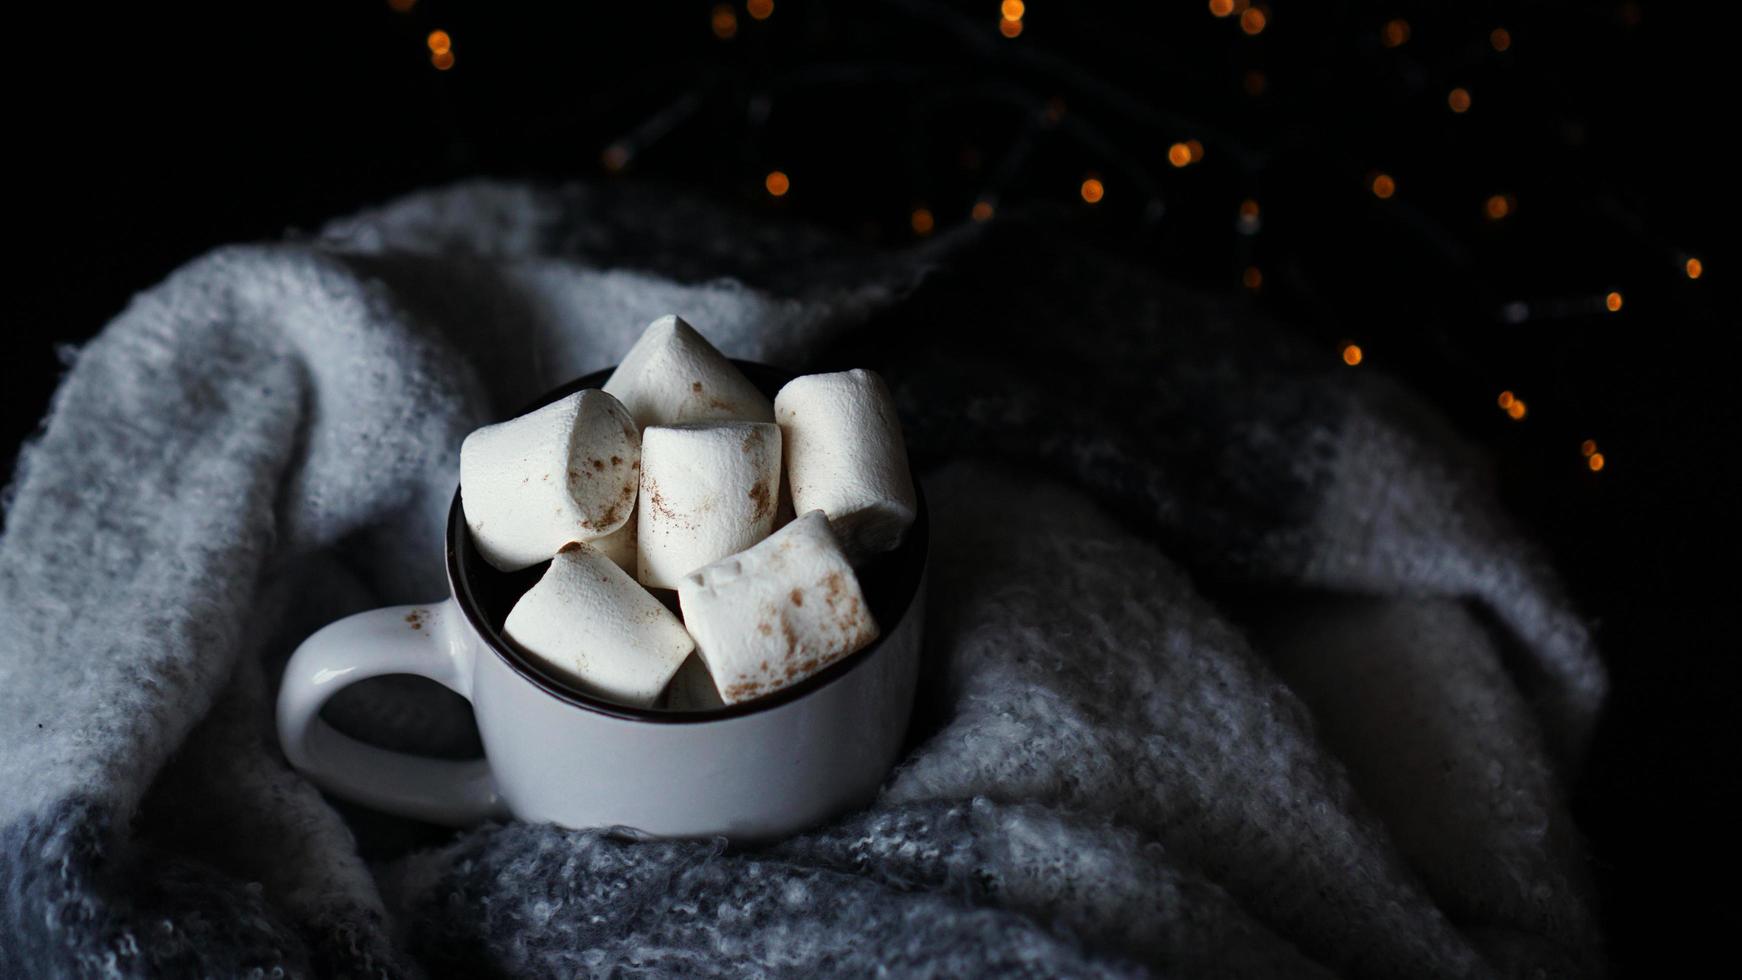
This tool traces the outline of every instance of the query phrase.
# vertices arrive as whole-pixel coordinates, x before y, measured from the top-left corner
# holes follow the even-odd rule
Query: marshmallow
[[[648,427],[642,434],[641,506],[637,508],[638,579],[648,587],[675,588],[683,575],[708,563],[747,548],[766,537],[772,529],[781,472],[781,433],[774,424],[747,422],[702,422]]]
[[[695,571],[682,579],[677,590],[685,622],[725,704],[739,703],[796,683],[875,640],[879,633],[854,572],[822,511],[812,510],[748,550]]]
[[[638,518],[632,513],[622,526],[609,534],[586,543],[610,559],[632,577],[637,573],[637,534]]]
[[[889,390],[875,373],[858,369],[841,373],[801,376],[782,387],[775,400],[775,413],[783,434],[788,479],[796,512],[823,509],[848,552],[856,557],[895,548],[916,516],[917,500],[900,426]]]
[[[619,529],[631,516],[636,500],[640,459],[638,431],[628,412],[615,398],[599,389],[586,389],[512,420],[474,430],[461,444],[461,495],[467,522],[480,555],[498,570],[513,571],[547,560],[568,542],[595,540]]]
[[[569,544],[553,557],[546,573],[513,607],[503,627],[506,637],[529,655],[583,689],[623,703],[645,707],[652,704],[693,649],[694,642],[676,616],[602,553],[585,544]]]
[[[720,696],[704,661],[694,654],[687,658],[670,683],[667,707],[674,711],[692,711],[707,710],[722,707],[724,703]]]
[[[707,420],[775,421],[769,399],[724,356],[680,317],[669,315],[655,320],[626,354],[603,388],[620,399],[640,427]]]

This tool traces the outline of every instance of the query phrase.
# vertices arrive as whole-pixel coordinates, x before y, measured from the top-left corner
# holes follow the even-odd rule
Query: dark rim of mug
[[[770,710],[804,697],[832,683],[870,660],[883,646],[887,634],[805,679],[768,695],[713,710],[681,711],[629,706],[586,693],[544,669],[500,635],[481,613],[461,557],[461,541],[470,542],[460,491],[456,488],[448,520],[445,548],[450,592],[473,629],[509,667],[550,695],[573,706],[625,720],[663,724],[694,724],[727,720]],[[916,518],[895,554],[903,574],[889,629],[900,627],[906,620],[919,591],[929,546],[929,520],[927,504],[916,480]],[[549,392],[515,412],[515,417],[584,389],[602,387],[615,367],[588,374]],[[770,396],[796,374],[778,368],[734,359],[733,363]]]

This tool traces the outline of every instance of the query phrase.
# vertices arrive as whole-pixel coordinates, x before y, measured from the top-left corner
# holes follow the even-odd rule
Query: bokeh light
[[[730,40],[736,35],[738,25],[735,12],[730,4],[718,4],[712,9],[711,18],[711,28],[716,37],[722,40]]]
[[[1256,234],[1261,228],[1260,209],[1257,200],[1248,198],[1242,202],[1239,208],[1239,214],[1237,226],[1241,233],[1249,235]]]

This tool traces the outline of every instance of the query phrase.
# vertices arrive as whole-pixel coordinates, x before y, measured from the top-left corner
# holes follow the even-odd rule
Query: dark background
[[[1724,617],[1734,603],[1736,321],[1731,224],[1732,42],[1699,5],[1656,3],[1278,3],[1253,15],[1217,17],[1203,0],[1138,4],[1034,0],[1015,39],[1000,35],[1000,3],[782,1],[761,21],[742,3],[476,4],[356,0],[348,3],[68,6],[9,26],[6,56],[12,231],[24,263],[9,279],[0,455],[7,459],[36,426],[61,371],[55,347],[87,340],[137,292],[213,245],[275,237],[422,186],[472,175],[658,180],[818,224],[891,248],[915,241],[914,211],[925,208],[941,233],[983,200],[999,212],[1049,207],[1168,274],[1294,322],[1333,359],[1356,342],[1366,369],[1401,374],[1499,460],[1507,504],[1551,547],[1599,631],[1615,694],[1574,801],[1599,878],[1612,957],[1625,973],[1687,968],[1742,919],[1731,874],[1738,763],[1738,644]],[[452,68],[436,70],[427,35],[438,28],[452,36]],[[1203,157],[1176,168],[1169,147],[1195,138]],[[790,176],[790,192],[776,199],[763,181],[776,168]],[[1519,421],[1497,407],[1502,390],[1527,401]],[[1091,206],[1080,195],[1085,178],[1101,179],[1106,197]],[[1406,19],[1408,39],[1388,45],[1386,23]],[[1598,473],[1580,451],[1589,438],[1605,458]],[[1454,87],[1471,94],[1467,113],[1448,107]],[[1390,199],[1372,193],[1377,174],[1396,181]],[[1485,213],[1491,195],[1509,202],[1504,219]],[[1245,199],[1259,203],[1258,222],[1239,221]]]

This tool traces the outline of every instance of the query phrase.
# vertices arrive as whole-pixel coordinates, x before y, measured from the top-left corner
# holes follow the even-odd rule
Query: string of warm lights
[[[1077,142],[1114,171],[1085,168],[1074,189],[1083,206],[1097,209],[1113,199],[1137,207],[1151,219],[1164,212],[1149,171],[1163,165],[1129,157],[1085,119],[1066,115],[1063,100],[1055,96],[1039,106],[974,198],[965,220],[982,223],[994,219],[1000,196],[1045,133],[1065,126]],[[705,96],[688,92],[627,134],[608,144],[600,154],[601,167],[612,175],[626,170],[637,155],[695,115]],[[1249,177],[1263,166],[1253,153],[1229,140],[1212,139],[1208,128],[1150,113],[1143,113],[1145,123],[1201,131],[1167,143],[1164,166],[1178,171],[1202,163],[1210,151],[1204,139],[1211,139],[1222,159]],[[1625,298],[1618,288],[1580,297],[1502,303],[1499,321],[1513,325],[1548,319],[1622,313]],[[770,21],[777,9],[773,0],[745,0],[740,4],[717,2],[708,11],[710,32],[721,42],[732,42],[740,34],[739,6],[751,22]],[[1267,4],[1241,0],[1206,0],[1210,15],[1233,24],[1247,37],[1257,37],[1273,25],[1274,12]],[[1013,42],[1025,37],[1030,9],[1025,0],[1000,0],[995,23],[998,37]],[[1370,170],[1362,179],[1373,198],[1398,212],[1402,183],[1392,171]],[[424,37],[432,68],[445,73],[455,66],[455,41],[445,29],[431,29]],[[1248,195],[1235,208],[1234,233],[1253,242],[1264,227],[1259,200]],[[1502,223],[1516,214],[1519,204],[1516,194],[1500,189],[1480,198],[1480,214],[1489,222]],[[1375,27],[1380,48],[1394,50],[1410,46],[1413,31],[1408,19],[1394,16]],[[916,201],[907,215],[907,226],[916,238],[933,235],[940,223],[930,204]],[[1446,91],[1444,106],[1456,117],[1476,111],[1471,85],[1458,83]],[[793,176],[785,169],[769,169],[762,177],[762,190],[774,201],[793,193]],[[1497,396],[1498,407],[1511,421],[1522,422],[1530,415],[1526,401],[1509,388]],[[1255,100],[1269,93],[1270,79],[1262,67],[1244,69],[1240,87]],[[1359,341],[1344,339],[1336,349],[1342,364],[1352,368],[1368,363],[1369,353]],[[1486,47],[1499,54],[1511,52],[1515,39],[1507,26],[1493,26],[1486,35]],[[1604,470],[1607,460],[1592,438],[1580,443],[1580,458],[1592,474]],[[1675,256],[1678,274],[1688,280],[1700,280],[1705,271],[1701,258],[1682,253]],[[1239,277],[1243,289],[1262,290],[1265,275],[1258,264],[1244,260]],[[1059,68],[1058,60],[1020,43],[1008,50],[1031,51],[1044,67]],[[411,14],[418,0],[386,0],[393,12]],[[1125,98],[1121,107],[1129,117],[1139,115],[1135,99]],[[1114,102],[1123,98],[1117,91],[1103,85],[1097,93]],[[1129,182],[1124,195],[1108,198],[1120,180]]]

